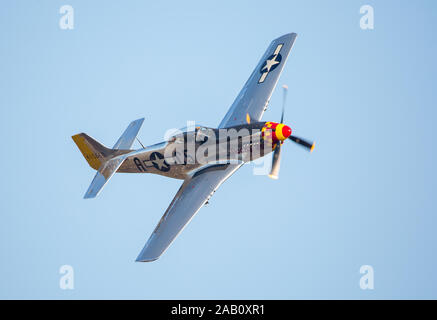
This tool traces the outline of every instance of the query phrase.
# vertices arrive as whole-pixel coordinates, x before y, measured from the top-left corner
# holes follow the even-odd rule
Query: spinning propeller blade
[[[284,141],[278,141],[273,154],[271,171],[269,177],[273,179],[278,179],[279,175],[281,155],[281,145]],[[291,135],[287,138],[294,142],[311,152],[314,150],[315,143],[306,140],[296,136]],[[283,101],[281,119],[280,123],[282,124],[284,120],[285,109],[287,97],[288,89],[288,85],[283,85]],[[250,118],[247,114],[248,121],[246,122],[250,123]]]
[[[312,152],[315,146],[315,144],[314,142],[310,142],[299,137],[295,136],[290,136],[289,139],[305,148],[310,152]]]
[[[273,179],[277,180],[279,178],[280,162],[281,143],[278,142],[273,154],[272,165],[271,171],[269,175],[270,178]]]
[[[283,123],[284,115],[285,111],[286,99],[287,101],[288,86],[286,85],[281,86],[283,87],[283,102],[282,109],[281,122],[279,123]]]

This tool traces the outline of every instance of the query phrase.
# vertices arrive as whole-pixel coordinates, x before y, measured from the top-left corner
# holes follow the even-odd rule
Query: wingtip
[[[147,249],[150,238],[149,239],[142,251],[140,252],[135,261],[136,262],[152,262],[156,260],[160,257],[162,253],[158,255],[154,254],[152,254],[145,249]]]
[[[152,258],[144,258],[136,257],[138,258],[134,261],[137,262],[151,262],[155,261],[160,257]]]
[[[135,123],[140,122],[144,122],[145,118],[146,117],[142,117],[142,118],[137,119],[131,122]]]
[[[279,41],[284,38],[294,38],[294,40],[297,36],[297,33],[291,32],[293,33],[288,33],[281,36],[273,40],[274,41]]]
[[[289,33],[288,33],[283,36],[286,36],[296,37],[299,35],[297,33],[293,32]]]

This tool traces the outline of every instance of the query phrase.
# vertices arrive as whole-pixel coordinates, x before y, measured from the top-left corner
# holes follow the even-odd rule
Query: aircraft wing
[[[208,166],[195,173],[193,177],[186,179],[159,222],[136,261],[143,262],[153,261],[159,258],[164,251],[169,247],[172,242],[189,222],[203,205],[207,202],[209,198],[227,178],[229,178],[243,164],[215,164],[217,165]]]
[[[269,102],[270,98],[279,78],[297,35],[296,33],[290,33],[273,40],[237,97],[218,127],[224,128],[236,125],[245,124],[248,113],[251,120],[260,121],[265,110]]]

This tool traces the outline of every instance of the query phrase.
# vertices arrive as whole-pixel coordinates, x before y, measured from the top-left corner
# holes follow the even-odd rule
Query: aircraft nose
[[[292,131],[290,127],[286,125],[284,125],[282,129],[282,134],[285,139],[284,140],[286,139],[291,135]]]

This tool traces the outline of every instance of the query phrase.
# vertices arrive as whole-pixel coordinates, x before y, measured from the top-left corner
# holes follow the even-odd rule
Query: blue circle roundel
[[[170,170],[170,166],[168,164],[165,160],[163,155],[161,153],[157,152],[153,152],[150,156],[150,160],[155,168],[161,171],[166,172]]]
[[[267,73],[274,70],[277,66],[281,63],[282,57],[280,53],[276,54],[273,54],[267,58],[265,62],[262,65],[259,71],[260,71],[261,74]]]

